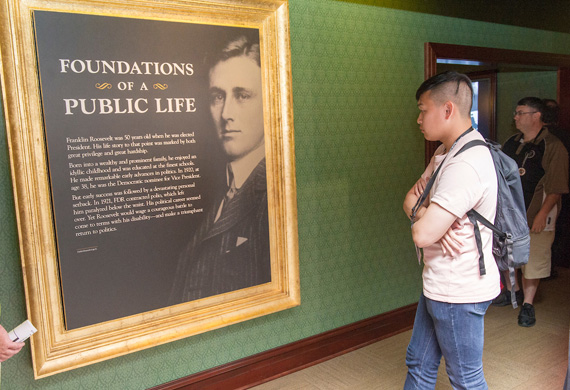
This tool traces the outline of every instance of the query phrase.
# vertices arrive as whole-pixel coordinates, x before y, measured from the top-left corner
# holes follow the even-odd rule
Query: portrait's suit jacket
[[[179,258],[171,299],[172,304],[194,300],[269,282],[271,281],[266,171],[264,158],[255,168],[231,201],[225,204],[218,220],[214,222],[223,194],[207,214],[202,224]]]

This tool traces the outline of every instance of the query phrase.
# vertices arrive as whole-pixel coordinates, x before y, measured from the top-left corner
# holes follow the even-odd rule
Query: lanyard
[[[545,127],[543,127],[533,140],[529,142],[525,145],[523,146],[523,150],[526,149],[525,156],[519,168],[519,174],[522,178],[526,173],[525,164],[528,158],[534,158],[536,154],[535,150],[531,147],[536,144],[536,142],[540,135],[543,131]],[[522,136],[519,140],[519,141],[523,139]]]

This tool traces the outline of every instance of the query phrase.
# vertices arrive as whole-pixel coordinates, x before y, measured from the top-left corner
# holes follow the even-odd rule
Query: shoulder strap
[[[505,233],[496,228],[493,224],[480,214],[474,210],[471,210],[474,219],[478,221],[488,228],[495,232],[496,234],[502,238],[505,237]],[[467,143],[458,151],[457,155],[470,148],[474,146],[480,145],[489,148],[488,142],[482,140],[473,140]]]
[[[488,146],[487,142],[484,141],[479,139],[474,140],[470,141],[463,146],[455,155],[458,155],[464,151],[474,146],[478,146],[479,145],[484,146],[488,148]]]
[[[496,232],[501,233],[496,229],[494,225],[481,215],[472,208],[467,214],[470,221],[473,225],[477,248],[479,253],[479,271],[481,276],[486,275],[486,270],[484,260],[484,255],[482,247],[482,241],[479,227],[478,226],[477,221],[481,222],[482,224]],[[489,147],[485,141],[477,139],[478,140],[473,140],[467,143],[458,151],[457,155],[470,148],[476,146],[482,146]]]
[[[481,215],[473,209],[467,212],[467,216],[474,227],[474,233],[479,254],[479,270],[481,276],[486,274],[483,251],[482,246],[482,241],[480,231],[477,222],[478,221],[495,232],[498,233],[503,233],[497,230],[494,225]],[[464,145],[456,154],[457,155],[472,147],[477,146],[484,146],[488,148],[488,144],[485,141],[478,139],[469,142]]]
[[[474,233],[476,241],[477,248],[479,253],[479,267],[480,275],[482,276],[486,274],[486,270],[484,260],[484,256],[482,246],[482,241],[480,231],[478,227],[477,220],[474,214],[475,210],[471,209],[471,210],[467,212],[467,216],[474,227]]]

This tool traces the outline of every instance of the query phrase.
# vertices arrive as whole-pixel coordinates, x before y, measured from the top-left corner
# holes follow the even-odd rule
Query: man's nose
[[[226,121],[234,119],[236,107],[236,102],[234,98],[232,97],[228,97],[224,103],[222,110],[222,119],[226,120]]]

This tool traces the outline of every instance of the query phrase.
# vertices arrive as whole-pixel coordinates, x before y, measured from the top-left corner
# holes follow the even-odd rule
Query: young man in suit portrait
[[[225,172],[226,187],[213,204],[189,244],[180,256],[171,299],[174,303],[189,301],[266,283],[271,281],[264,129],[263,106],[263,95],[261,77],[259,36],[257,30],[245,31],[225,43],[222,50],[208,60],[209,106],[217,138],[226,161]]]

